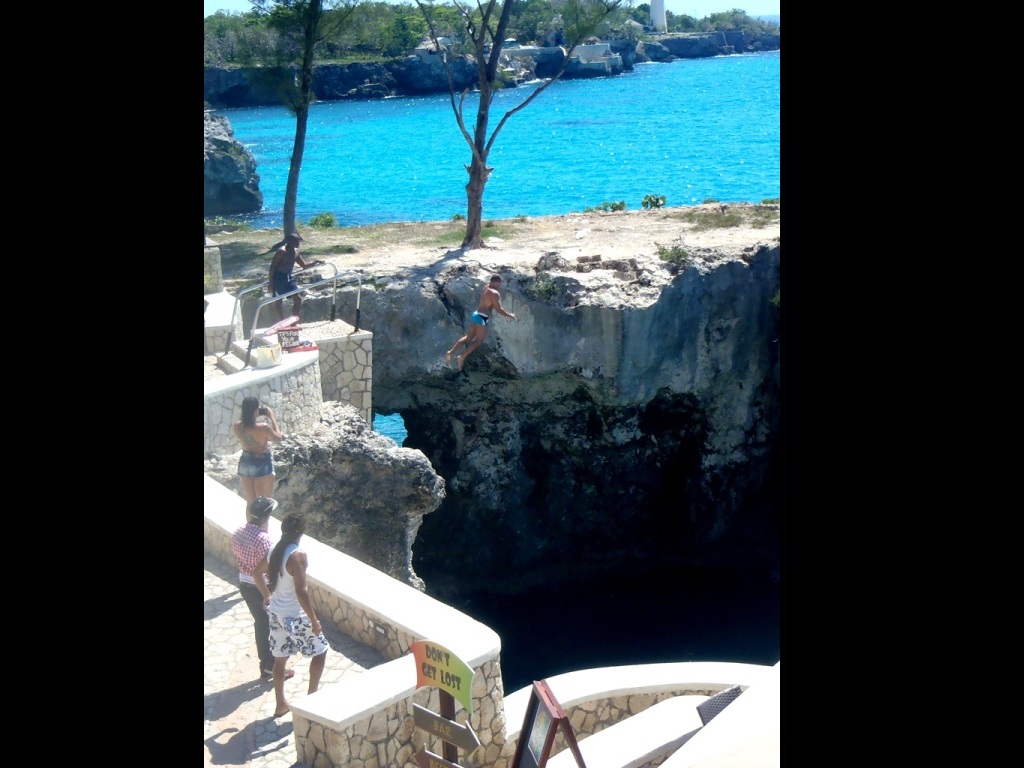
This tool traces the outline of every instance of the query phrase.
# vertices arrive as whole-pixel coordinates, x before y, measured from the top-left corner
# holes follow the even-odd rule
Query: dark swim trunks
[[[470,319],[472,323],[479,325],[487,326],[489,323],[489,317],[480,313],[475,311],[472,315]]]
[[[297,283],[293,276],[289,273],[278,270],[273,274],[273,295],[281,295],[298,289]]]

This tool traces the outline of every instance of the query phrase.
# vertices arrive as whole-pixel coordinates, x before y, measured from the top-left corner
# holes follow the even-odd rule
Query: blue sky
[[[738,8],[745,11],[751,16],[772,15],[780,15],[780,0],[665,0],[665,10],[678,14],[684,14],[700,19],[714,13],[723,12]],[[204,0],[204,18],[221,10],[229,12],[248,12],[252,7],[248,0]],[[640,0],[636,0],[635,4],[640,4]]]

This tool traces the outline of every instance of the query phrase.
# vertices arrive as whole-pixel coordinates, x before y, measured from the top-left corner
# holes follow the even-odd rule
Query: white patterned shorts
[[[273,612],[269,612],[270,631],[269,644],[273,657],[288,657],[298,654],[308,657],[317,656],[327,651],[329,647],[328,642],[322,631],[318,634],[313,633],[310,619],[304,613],[299,617],[282,618]]]

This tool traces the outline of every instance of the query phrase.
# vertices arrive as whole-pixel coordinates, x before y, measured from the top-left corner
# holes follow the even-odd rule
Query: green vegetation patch
[[[685,269],[693,264],[694,257],[680,245],[676,244],[669,246],[664,246],[660,244],[656,244],[658,254],[660,259],[666,262],[673,273],[677,273]]]
[[[780,211],[776,208],[769,205],[759,205],[753,207],[750,212],[750,225],[756,228],[762,228],[768,225],[779,222],[780,218]]]
[[[717,209],[689,209],[672,216],[693,225],[694,231],[705,231],[715,229],[740,227],[746,224],[754,228],[761,228],[776,223],[780,220],[780,210],[773,205],[761,205],[737,207],[727,206]]]
[[[466,235],[465,217],[457,215],[451,221],[431,226],[427,229],[421,230],[421,234],[427,235],[405,240],[407,244],[427,247],[440,246],[444,247],[453,246],[460,246]],[[525,218],[507,221],[485,220],[481,226],[481,236],[486,237],[511,237],[515,235],[514,224],[525,222]]]
[[[719,210],[687,210],[677,216],[683,221],[693,225],[694,231],[703,231],[722,228],[737,227],[743,224],[743,217],[740,213],[727,211],[723,213]]]
[[[329,228],[337,226],[336,219],[332,213],[327,212],[314,215],[308,222],[308,226],[312,227]]]
[[[582,213],[589,213],[601,211],[608,212],[623,211],[627,210],[627,205],[625,201],[611,202],[606,201],[595,207],[587,207],[583,209]]]
[[[530,297],[535,299],[549,301],[560,294],[560,290],[557,284],[548,272],[542,270],[535,277],[531,279],[522,286],[523,293]]]

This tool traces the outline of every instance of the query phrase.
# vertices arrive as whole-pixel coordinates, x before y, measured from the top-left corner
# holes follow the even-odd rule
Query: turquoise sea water
[[[780,197],[780,51],[637,65],[634,70],[615,77],[557,82],[522,111],[511,117],[499,134],[488,160],[494,170],[484,193],[484,217],[490,219],[564,214],[617,201],[636,211],[647,194],[664,195],[668,206],[699,204],[708,198],[726,202],[754,202]],[[445,220],[466,212],[465,184],[470,153],[454,121],[449,97],[442,95],[359,102],[323,102],[312,105],[298,193],[297,217],[302,223],[318,213],[331,212],[340,226],[396,221]],[[281,106],[224,110],[238,139],[255,155],[265,209],[259,214],[232,217],[260,227],[279,227],[295,127],[294,116]],[[491,130],[506,111],[522,101],[534,85],[498,92],[491,112]],[[467,97],[466,122],[473,123],[477,94]]]
[[[402,446],[407,436],[407,431],[404,424],[404,421],[399,413],[388,415],[375,414],[373,420],[373,430],[378,433],[391,438],[400,446]]]

